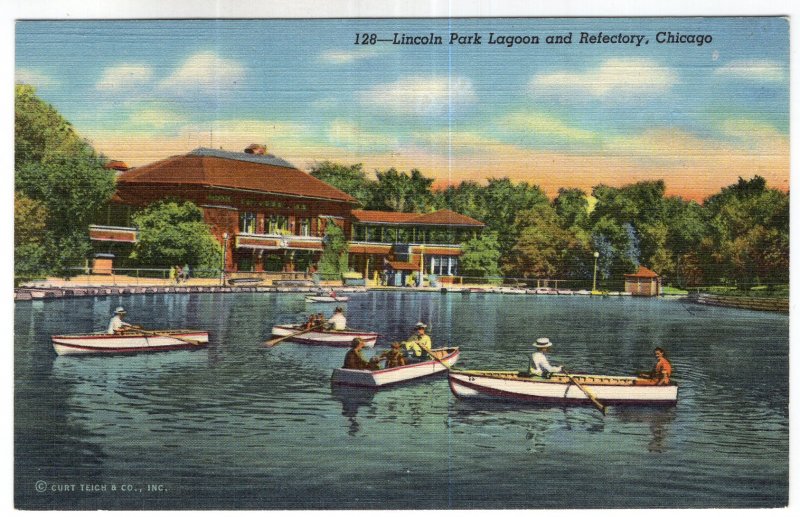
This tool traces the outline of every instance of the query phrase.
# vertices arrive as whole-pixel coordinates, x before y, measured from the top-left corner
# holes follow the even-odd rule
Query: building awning
[[[417,271],[420,269],[419,266],[410,262],[392,261],[387,261],[387,266],[392,269],[398,271]]]

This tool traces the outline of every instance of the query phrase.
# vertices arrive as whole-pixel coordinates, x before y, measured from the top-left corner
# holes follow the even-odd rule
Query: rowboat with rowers
[[[299,324],[289,324],[285,325],[276,325],[272,327],[272,336],[283,338],[288,341],[312,345],[322,345],[343,347],[350,346],[354,338],[359,338],[363,339],[366,347],[373,347],[378,337],[378,333],[371,332],[352,329],[346,329],[341,331],[321,328],[313,330],[305,331],[303,325]]]
[[[677,403],[678,386],[673,383],[666,385],[655,385],[651,380],[633,376],[618,376],[583,374],[564,374],[554,373],[551,377],[527,376],[513,371],[451,370],[448,377],[451,390],[457,397],[465,399],[503,400],[533,403],[556,403],[560,404],[579,403],[626,404],[663,405],[673,405]]]
[[[58,355],[127,354],[133,353],[152,352],[199,348],[207,345],[209,338],[208,332],[199,330],[144,330],[139,329],[116,334],[96,333],[77,335],[56,335],[51,337],[53,348]]]
[[[433,354],[437,359],[408,364],[396,367],[374,370],[361,370],[340,368],[334,369],[331,380],[332,384],[375,388],[399,383],[444,372],[458,361],[460,351],[458,347],[432,349],[429,353]]]

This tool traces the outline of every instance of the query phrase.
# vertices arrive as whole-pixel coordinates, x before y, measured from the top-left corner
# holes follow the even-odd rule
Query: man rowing
[[[120,306],[115,309],[114,315],[111,319],[108,326],[107,334],[118,334],[123,333],[127,330],[139,329],[142,327],[135,326],[123,321],[123,319],[127,313],[123,307]]]
[[[528,374],[549,378],[552,373],[557,373],[561,372],[563,367],[559,366],[552,366],[547,359],[546,355],[553,343],[546,337],[542,337],[537,339],[533,346],[537,349],[531,356],[529,363],[529,367]]]
[[[422,322],[418,322],[415,326],[416,333],[409,338],[403,345],[405,346],[407,358],[413,362],[417,362],[427,360],[429,357],[428,351],[432,349],[432,342],[430,337],[426,333],[427,325]]]

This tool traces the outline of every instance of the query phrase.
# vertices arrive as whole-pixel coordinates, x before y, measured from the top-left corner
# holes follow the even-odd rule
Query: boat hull
[[[55,351],[58,355],[75,355],[126,354],[200,348],[206,346],[208,342],[208,331],[190,331],[158,331],[160,335],[128,334],[122,334],[116,335],[108,334],[68,335],[51,336],[52,344]]]
[[[364,342],[366,347],[370,348],[374,346],[378,337],[377,333],[353,330],[347,330],[343,331],[314,331],[302,334],[287,340],[299,343],[314,345],[345,347],[351,346],[353,338],[360,337]],[[297,325],[277,325],[272,328],[272,336],[277,337],[284,337],[298,332],[302,329]]]
[[[340,368],[334,369],[331,380],[332,384],[351,386],[376,388],[400,383],[445,372],[447,369],[440,361],[432,360],[403,366],[378,370],[357,370]],[[459,357],[461,351],[457,348],[431,350],[442,355],[441,361],[449,366],[455,365]]]
[[[307,296],[305,299],[306,302],[313,303],[341,303],[349,301],[349,297],[341,296],[336,297],[326,296]]]
[[[568,404],[573,403],[592,403],[586,394],[565,376],[556,374],[548,380],[537,377],[519,377],[517,372],[451,371],[449,377],[450,388],[454,395],[463,399],[503,400],[534,403]],[[677,401],[678,386],[674,384],[663,386],[645,384],[635,377],[588,375],[572,375],[603,404],[674,405]]]

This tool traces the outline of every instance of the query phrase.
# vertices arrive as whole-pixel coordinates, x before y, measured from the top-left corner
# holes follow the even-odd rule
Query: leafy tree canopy
[[[310,174],[314,177],[331,185],[343,191],[357,199],[363,206],[368,206],[372,200],[373,181],[369,180],[363,170],[362,163],[347,166],[328,161],[315,164],[311,169]]]

